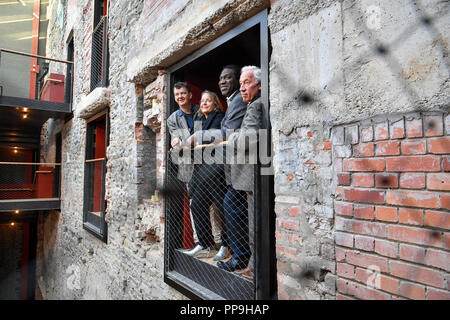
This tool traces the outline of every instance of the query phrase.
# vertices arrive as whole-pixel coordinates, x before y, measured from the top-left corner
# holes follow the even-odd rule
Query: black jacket
[[[189,183],[189,196],[191,197],[194,192],[201,191],[197,188],[201,188],[205,191],[212,187],[221,187],[218,185],[224,184],[224,179],[223,164],[207,164],[204,163],[200,164],[194,164],[194,171],[191,179]],[[194,121],[202,121],[202,130],[215,129],[220,129],[222,120],[224,116],[224,113],[219,111],[214,111],[209,114],[208,118],[205,118],[202,114],[200,117],[197,113],[194,117]],[[210,153],[214,156],[214,150]],[[202,148],[202,152],[205,150]],[[210,192],[212,190],[208,190]]]

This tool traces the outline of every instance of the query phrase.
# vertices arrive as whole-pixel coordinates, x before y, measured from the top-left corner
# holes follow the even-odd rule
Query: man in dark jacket
[[[253,225],[253,210],[248,206],[253,204],[253,200],[247,202],[247,192],[250,200],[252,199],[254,172],[254,164],[251,163],[250,158],[252,155],[250,146],[256,144],[258,130],[262,129],[263,105],[260,98],[261,84],[261,72],[260,68],[253,66],[242,67],[240,78],[240,91],[243,100],[246,104],[246,111],[243,119],[239,127],[227,137],[227,155],[235,151],[243,156],[245,163],[233,163],[230,165],[231,173],[230,178],[231,182],[224,200],[224,212],[226,229],[228,233],[228,240],[233,251],[232,258],[226,262],[218,261],[218,267],[227,271],[233,271],[246,268],[246,267],[253,268],[251,261],[253,241],[253,228],[248,227]],[[252,270],[249,270],[248,276],[252,277]],[[252,134],[256,139],[251,139]],[[250,143],[247,142],[249,137]]]

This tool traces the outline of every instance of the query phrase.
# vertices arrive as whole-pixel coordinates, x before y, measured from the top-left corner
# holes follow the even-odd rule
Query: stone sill
[[[102,87],[98,87],[86,96],[82,98],[80,103],[74,112],[75,116],[83,119],[87,119],[93,116],[106,108],[110,105],[110,98],[111,92],[109,88]]]

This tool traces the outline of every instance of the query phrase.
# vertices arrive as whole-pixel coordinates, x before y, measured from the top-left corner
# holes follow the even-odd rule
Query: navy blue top
[[[178,116],[184,116],[184,117],[186,120],[190,133],[193,134],[194,130],[194,118],[193,114],[198,110],[197,105],[192,105],[191,108],[191,112],[190,114],[186,114],[180,107],[178,111]]]

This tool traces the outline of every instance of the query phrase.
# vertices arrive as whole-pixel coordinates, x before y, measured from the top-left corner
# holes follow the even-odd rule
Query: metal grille
[[[59,164],[51,163],[37,163],[15,162],[0,162],[0,200],[34,199],[43,198],[55,198],[59,197],[59,179],[55,178],[59,176],[59,172],[60,168]]]
[[[104,87],[107,85],[108,77],[108,63],[109,57],[107,41],[107,16],[103,16],[102,18],[95,28],[92,35],[91,67],[91,91],[98,87]]]
[[[215,161],[207,160],[205,156],[217,152],[222,154],[225,149],[222,145],[205,147],[201,146],[191,149],[172,150],[168,160],[166,218],[168,251],[166,255],[166,271],[174,271],[190,279],[203,288],[210,290],[209,298],[215,298],[214,294],[225,299],[254,299],[254,254],[255,250],[254,237],[254,187],[252,192],[236,190],[230,185],[230,172],[232,164],[224,164],[222,157],[214,157]],[[253,171],[256,165],[248,165],[252,171],[251,175],[242,174],[239,178],[253,185]],[[223,246],[228,253],[221,257],[217,256]],[[238,263],[234,266],[229,264],[232,259]],[[190,179],[183,175],[189,171]],[[196,253],[197,246],[202,246],[201,250]],[[226,173],[228,178],[227,186]]]

